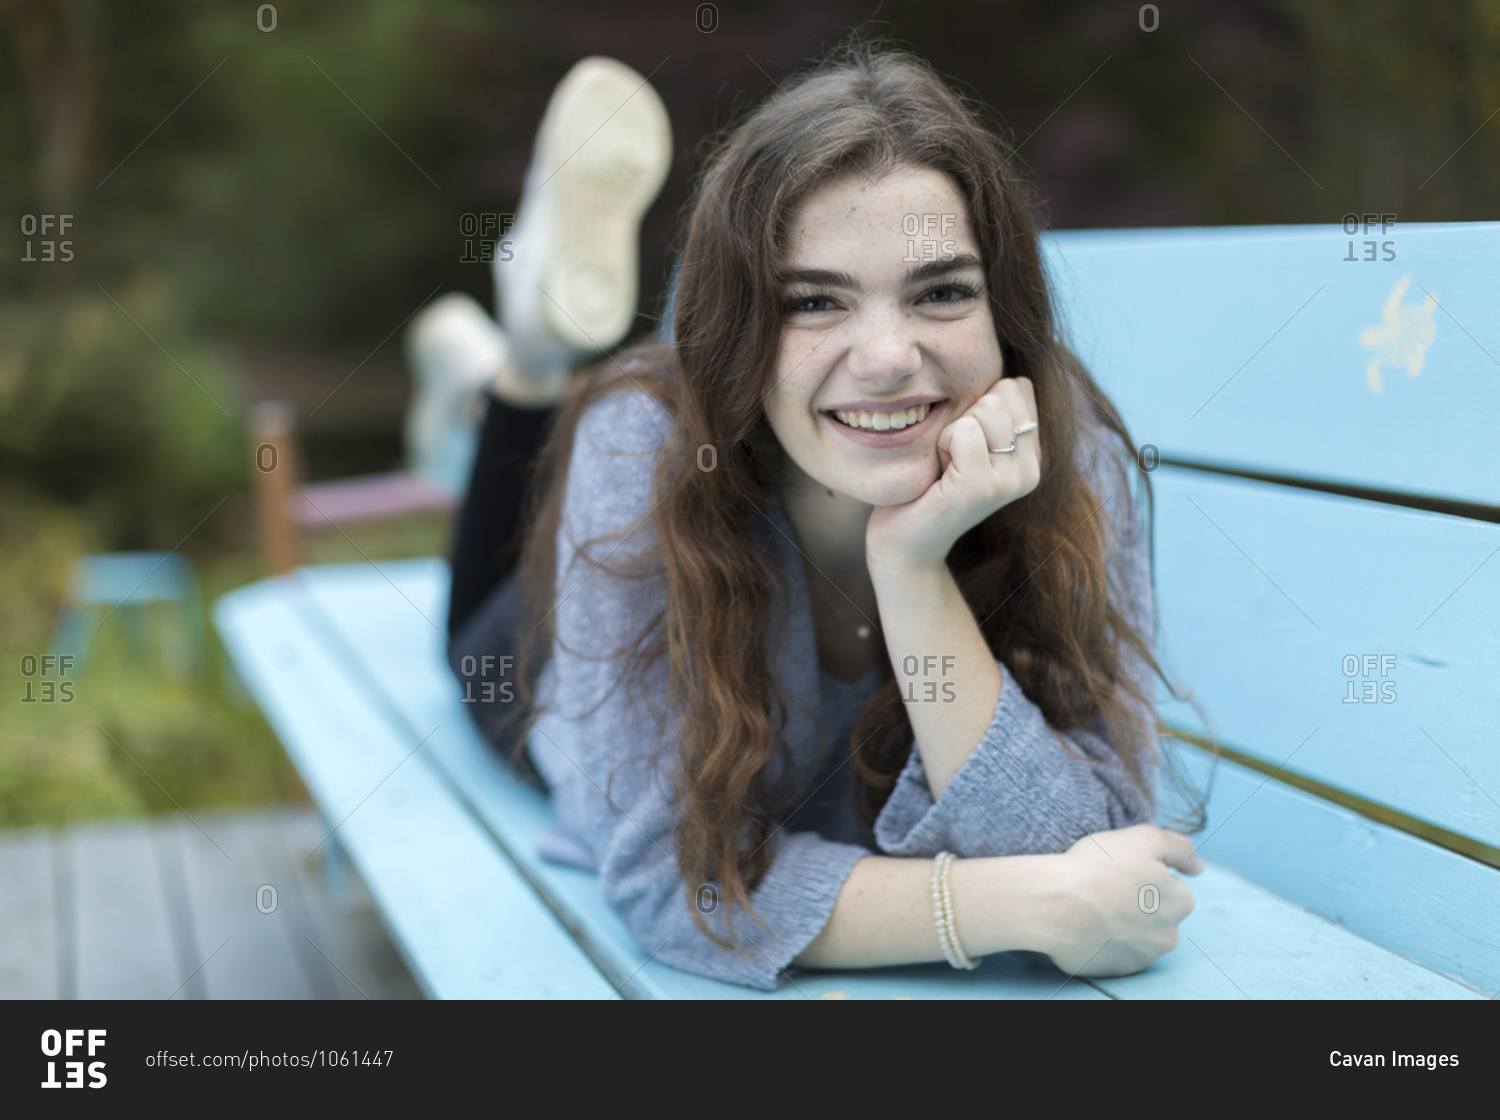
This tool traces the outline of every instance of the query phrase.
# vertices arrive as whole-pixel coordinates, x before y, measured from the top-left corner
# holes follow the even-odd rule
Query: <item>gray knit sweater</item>
[[[600,888],[646,954],[685,970],[766,990],[778,986],[795,956],[820,932],[854,863],[872,853],[925,858],[947,849],[965,858],[1062,851],[1087,832],[1124,827],[1153,818],[1154,789],[1143,792],[1129,780],[1101,728],[1054,733],[1004,665],[1002,693],[986,734],[935,802],[915,748],[872,832],[853,812],[849,738],[855,716],[883,679],[878,671],[852,685],[820,672],[804,571],[791,528],[778,504],[754,528],[758,546],[772,551],[786,577],[790,607],[768,653],[788,706],[787,745],[801,795],[770,841],[774,858],[751,898],[762,925],[734,906],[735,949],[720,948],[700,931],[689,908],[696,905],[723,935],[732,909],[713,884],[684,884],[676,862],[671,774],[677,746],[664,698],[665,665],[659,664],[644,682],[621,680],[620,664],[610,653],[628,644],[665,603],[665,578],[627,579],[610,572],[622,560],[653,548],[651,481],[654,456],[671,426],[663,411],[646,393],[632,390],[610,396],[594,405],[581,421],[571,461],[558,549],[557,641],[539,687],[546,707],[527,743],[531,759],[550,786],[558,822],[542,841],[543,856],[599,872]],[[1113,601],[1152,640],[1152,608],[1148,546],[1117,440],[1092,427],[1082,445],[1083,466],[1114,528],[1110,578]],[[1134,658],[1135,679],[1152,695],[1145,667]],[[580,552],[581,545],[613,534],[603,545]]]

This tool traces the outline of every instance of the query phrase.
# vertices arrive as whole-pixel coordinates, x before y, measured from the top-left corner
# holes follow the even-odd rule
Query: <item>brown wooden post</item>
[[[293,507],[301,488],[301,467],[297,453],[294,412],[290,404],[283,401],[268,401],[254,405],[251,415],[251,433],[254,445],[252,471],[254,477],[261,546],[265,565],[271,574],[279,575],[293,571],[300,563],[300,545]]]

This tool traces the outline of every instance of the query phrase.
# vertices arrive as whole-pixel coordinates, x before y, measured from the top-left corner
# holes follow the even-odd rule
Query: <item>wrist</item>
[[[950,873],[955,919],[962,944],[971,958],[1006,951],[1026,950],[1050,954],[1060,944],[1067,925],[1068,901],[1061,855],[1032,855],[954,860]]]
[[[951,578],[945,555],[933,559],[891,554],[881,555],[872,551],[867,553],[866,562],[873,586],[878,596],[892,591],[907,595],[927,587],[937,589],[946,578]]]

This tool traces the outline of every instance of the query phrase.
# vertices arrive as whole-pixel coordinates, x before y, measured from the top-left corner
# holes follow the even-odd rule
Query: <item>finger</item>
[[[1027,417],[1034,420],[1037,416],[1034,384],[1029,378],[1023,377],[1001,379],[1002,383],[1018,394]]]
[[[1041,468],[1040,439],[1035,427],[1035,404],[1029,381],[1022,378],[1002,379],[972,409],[981,419],[991,440],[991,449],[1003,449],[1015,446],[1012,456],[1024,468],[1023,477],[1040,478]],[[1016,430],[1030,427],[1030,431],[1018,435]]]
[[[997,391],[998,387],[980,398],[966,413],[978,421],[988,442],[988,450],[1008,448],[1014,440],[1014,429],[1022,423],[1015,419],[1010,402],[1006,399],[1007,394]]]
[[[1020,426],[1027,422],[1034,422],[1037,418],[1034,390],[1028,378],[1007,378],[997,383],[996,389],[1005,401],[1014,419],[1015,426]]]
[[[1203,861],[1196,854],[1196,847],[1190,839],[1180,833],[1162,829],[1159,833],[1160,843],[1157,857],[1170,866],[1186,874],[1196,875],[1204,869]]]
[[[1179,923],[1189,915],[1195,907],[1195,898],[1190,888],[1180,879],[1172,875],[1166,875],[1167,882],[1161,885],[1161,896],[1160,913],[1173,924]]]
[[[989,470],[991,457],[988,436],[981,422],[975,415],[965,415],[949,425],[944,434],[948,436],[948,451],[954,465],[960,474],[970,474]]]

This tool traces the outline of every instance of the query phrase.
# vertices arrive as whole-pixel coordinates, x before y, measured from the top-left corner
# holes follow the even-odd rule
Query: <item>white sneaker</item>
[[[509,339],[513,364],[539,379],[563,377],[582,360],[619,344],[634,323],[638,298],[638,225],[663,185],[671,160],[671,129],[665,106],[644,78],[631,68],[607,57],[589,57],[576,64],[554,91],[539,129],[512,240],[513,258],[494,265],[500,320]]]
[[[460,497],[467,485],[477,442],[477,429],[482,418],[483,390],[506,369],[509,348],[503,331],[474,299],[461,293],[451,293],[434,300],[414,318],[405,336],[409,364],[415,374],[415,395],[405,421],[405,444],[409,468],[444,493]]]

